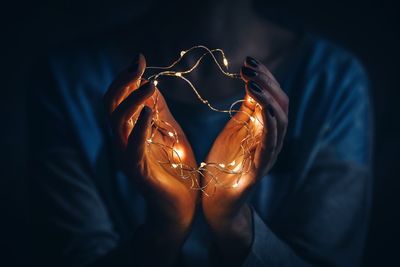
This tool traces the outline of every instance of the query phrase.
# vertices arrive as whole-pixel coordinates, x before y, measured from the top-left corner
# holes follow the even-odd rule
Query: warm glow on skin
[[[173,150],[167,154],[167,159],[172,169],[180,169],[185,168],[186,173],[180,172],[181,177],[186,179],[187,172],[196,174],[200,173],[204,178],[204,174],[198,170],[201,170],[217,168],[217,172],[209,171],[207,175],[212,175],[214,180],[217,181],[219,176],[226,174],[235,175],[239,177],[244,173],[243,167],[245,162],[248,158],[249,153],[248,149],[254,145],[247,142],[256,142],[254,137],[258,136],[258,129],[263,125],[258,122],[260,118],[257,102],[247,94],[244,99],[240,99],[233,103],[229,109],[220,109],[213,106],[207,99],[203,98],[192,82],[188,79],[187,75],[197,68],[200,63],[205,56],[210,56],[214,61],[220,71],[226,76],[235,79],[242,79],[239,73],[232,73],[228,71],[229,62],[225,55],[224,51],[220,49],[213,49],[211,50],[204,46],[199,45],[180,52],[180,57],[170,65],[165,67],[149,66],[145,68],[161,71],[146,78],[146,80],[152,81],[154,85],[158,85],[160,76],[173,76],[181,79],[187,83],[194,92],[199,100],[213,111],[229,114],[231,117],[238,112],[242,112],[241,120],[232,120],[232,123],[236,122],[240,123],[247,136],[243,136],[237,141],[241,142],[237,158],[225,162],[220,159],[208,162],[202,162],[199,166],[191,167],[187,171],[187,165],[183,162],[189,158],[184,149],[180,144],[179,136],[176,133],[176,129],[170,128],[165,128],[165,125],[169,125],[169,121],[164,121],[162,117],[155,116],[158,114],[156,102],[158,97],[153,97],[154,111],[153,122],[156,128],[165,131],[166,139],[169,144],[162,144],[153,140],[147,143],[151,145],[153,144],[165,149],[165,151]],[[199,56],[192,66],[184,70],[174,70],[174,67],[193,50],[203,51],[203,54]],[[236,104],[242,103],[243,107],[240,111],[236,110]],[[203,190],[205,188],[197,188]]]
[[[256,103],[254,99],[252,97],[248,96],[247,97],[246,101],[250,103],[251,104],[255,104]]]
[[[185,154],[184,150],[181,146],[177,145],[175,145],[173,149],[173,156],[175,160],[179,161],[184,159],[185,158]]]

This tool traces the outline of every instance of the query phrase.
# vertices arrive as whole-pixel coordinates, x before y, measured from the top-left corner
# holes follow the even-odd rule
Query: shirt
[[[274,167],[257,185],[249,200],[252,210],[254,238],[243,266],[357,266],[360,262],[367,230],[371,195],[371,147],[372,127],[367,75],[358,60],[347,51],[318,36],[306,34],[298,47],[274,74],[290,100],[289,124],[283,148]],[[125,67],[132,54],[123,53],[113,42],[90,42],[85,44],[67,45],[53,50],[33,76],[30,100],[32,159],[31,191],[35,254],[41,266],[146,266],[146,262],[139,262],[140,247],[131,242],[139,238],[138,230],[146,215],[146,206],[144,200],[131,181],[119,170],[103,105],[102,97],[119,70]],[[213,141],[229,118],[224,114],[210,112],[202,108],[191,108],[167,99],[170,109],[184,130],[199,161],[205,157]],[[191,232],[182,249],[179,266],[216,266],[220,264],[214,257],[212,236],[201,213],[197,211]]]

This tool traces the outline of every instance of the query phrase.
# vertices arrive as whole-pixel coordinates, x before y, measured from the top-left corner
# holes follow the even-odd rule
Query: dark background
[[[373,209],[364,262],[364,266],[393,266],[399,264],[398,256],[400,232],[400,174],[400,129],[399,125],[400,107],[399,99],[400,91],[398,80],[400,76],[400,29],[399,9],[395,1],[358,1],[354,0],[342,1],[315,1],[307,0],[301,1],[257,0],[256,4],[260,13],[290,28],[298,29],[302,28],[322,35],[347,48],[360,58],[369,73],[372,84],[371,94],[373,99],[375,119],[374,188]],[[1,91],[1,134],[2,149],[0,186],[1,194],[0,202],[1,212],[0,219],[2,223],[0,237],[2,244],[0,266],[14,266],[3,262],[13,262],[23,266],[29,266],[29,241],[28,220],[26,215],[29,205],[25,200],[27,192],[24,180],[27,170],[26,160],[28,147],[27,135],[26,96],[27,73],[36,57],[53,45],[80,36],[114,28],[128,20],[132,14],[141,13],[141,5],[127,0],[89,1],[64,0],[48,2],[17,1],[2,7],[1,25],[6,27],[1,31],[3,51],[1,62],[2,84]]]

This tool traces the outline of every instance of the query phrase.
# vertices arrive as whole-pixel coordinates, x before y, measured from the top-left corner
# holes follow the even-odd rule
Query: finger
[[[274,76],[268,69],[266,66],[259,61],[252,57],[248,56],[245,61],[244,64],[244,66],[255,69],[264,73],[271,78],[273,82],[280,86],[279,83]]]
[[[146,143],[149,133],[149,129],[151,125],[152,113],[151,107],[144,106],[140,113],[137,121],[134,128],[129,136],[127,146],[126,153],[128,157],[126,158],[131,158],[133,163],[139,163],[143,158],[145,150]]]
[[[120,141],[125,144],[130,132],[134,126],[135,119],[133,118],[134,114],[138,111],[141,105],[154,93],[155,89],[154,85],[151,83],[146,83],[136,90],[131,93],[114,111],[111,115],[111,121],[112,127],[114,131],[118,136]]]
[[[263,119],[267,119],[269,117],[275,118],[276,122],[276,128],[277,132],[276,141],[276,153],[279,153],[282,147],[284,138],[285,137],[288,121],[286,113],[282,109],[280,105],[277,102],[272,96],[270,92],[262,88],[256,83],[254,81],[250,81],[247,85],[247,89],[249,94],[259,103],[262,108]],[[264,121],[264,125],[268,125],[268,121]]]
[[[262,72],[246,67],[242,67],[241,71],[241,75],[243,79],[247,82],[249,81],[253,81],[260,85],[263,89],[264,88],[270,92],[273,97],[274,97],[285,112],[288,115],[289,100],[287,96],[284,91],[265,74]]]
[[[277,138],[278,134],[276,118],[268,112],[264,112],[263,115],[264,125],[266,125],[266,129],[264,131],[260,148],[255,155],[255,161],[257,169],[262,170],[268,169],[274,160],[275,156],[275,152],[277,145]]]
[[[255,108],[255,102],[251,103],[248,99],[249,99],[249,96],[247,95],[241,105],[239,109],[233,117],[236,121],[243,122],[248,122],[253,115]]]
[[[129,67],[121,72],[117,76],[112,83],[104,96],[104,102],[106,110],[110,113],[114,111],[117,106],[129,95],[129,93],[136,89],[140,86],[141,77],[145,71],[146,65],[145,57],[141,54],[139,54],[136,59],[134,59]]]

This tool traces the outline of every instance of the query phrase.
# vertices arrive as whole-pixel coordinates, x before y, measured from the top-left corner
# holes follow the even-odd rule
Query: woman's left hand
[[[289,101],[287,96],[280,87],[277,81],[266,67],[253,58],[248,56],[241,71],[242,78],[246,84],[246,97],[240,109],[227,124],[215,141],[206,159],[207,164],[204,173],[204,181],[207,185],[202,200],[203,211],[208,223],[215,234],[217,245],[226,263],[238,264],[246,255],[252,241],[251,213],[246,201],[248,194],[260,179],[265,176],[274,164],[282,147],[288,121],[288,109]],[[232,172],[242,172],[242,174],[232,174]],[[222,170],[231,170],[227,172]]]

